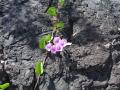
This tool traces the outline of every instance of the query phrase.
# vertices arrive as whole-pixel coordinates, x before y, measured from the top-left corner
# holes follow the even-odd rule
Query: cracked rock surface
[[[61,56],[55,56],[47,58],[47,64],[45,68],[45,73],[41,78],[37,90],[120,90],[120,0],[65,0],[65,6],[62,12],[63,12],[61,20],[65,22],[66,26],[63,30],[63,32],[68,39],[73,43],[71,46],[67,46],[61,54]],[[45,55],[44,55],[42,50],[38,49],[38,39],[46,33],[50,33],[49,27],[50,25],[50,21],[49,17],[45,12],[49,5],[49,0],[0,0],[0,63],[0,84],[7,82],[11,82],[11,86],[7,90],[33,90],[36,80],[34,73],[34,66],[35,62],[39,59],[44,59]],[[53,6],[56,2],[56,0],[53,0]],[[70,37],[71,33],[73,35]],[[2,64],[5,63],[5,65]]]

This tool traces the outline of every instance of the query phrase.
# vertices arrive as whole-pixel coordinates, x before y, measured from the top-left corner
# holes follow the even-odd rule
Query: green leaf
[[[9,87],[10,85],[10,83],[7,83],[0,85],[0,89],[4,89],[3,90]]]
[[[60,5],[63,6],[65,2],[65,0],[59,0]]]
[[[43,67],[43,63],[44,65],[43,61],[37,61],[35,64],[35,74],[38,76],[42,74],[43,74],[44,70]]]
[[[51,41],[52,40],[52,36],[49,34],[47,35],[46,35],[39,39],[39,47],[40,49],[44,49],[47,42]]]
[[[44,49],[45,47],[45,40],[42,36],[42,38],[40,38],[39,43],[39,47],[40,49]]]
[[[57,28],[63,28],[64,26],[64,22],[61,21],[54,24],[56,25],[53,25]]]
[[[51,16],[56,16],[57,14],[57,9],[54,7],[49,7],[48,11],[46,12]]]
[[[52,37],[50,34],[44,36],[46,42],[47,42],[51,41]]]

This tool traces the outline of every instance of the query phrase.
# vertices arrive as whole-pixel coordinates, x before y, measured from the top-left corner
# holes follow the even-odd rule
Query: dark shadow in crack
[[[113,65],[113,60],[111,58],[111,54],[110,56],[106,62],[104,66],[98,66],[90,67],[87,69],[81,69],[77,70],[78,73],[83,75],[87,77],[89,77],[87,78],[95,81],[105,81],[110,79],[111,72]]]
[[[104,40],[104,36],[103,36],[99,33],[98,32],[99,26],[92,25],[92,23],[89,23],[88,19],[85,17],[84,16],[83,12],[84,14],[84,12],[77,11],[75,6],[74,3],[69,2],[64,8],[63,10],[64,12],[65,10],[65,14],[63,11],[64,17],[66,15],[68,15],[68,22],[65,28],[63,28],[65,29],[61,31],[65,38],[69,39],[67,40],[71,42],[72,40],[73,44],[84,45],[89,43],[90,42],[103,42]],[[75,25],[78,21],[79,23],[79,19],[81,21],[80,24],[81,25],[84,27],[85,27],[85,29],[81,31],[78,30],[77,34],[73,37],[72,35],[75,33],[73,29],[74,29],[74,23]]]
[[[53,81],[54,81],[54,79],[50,79],[49,85],[48,88],[47,86],[48,90],[56,90],[55,85]]]
[[[66,77],[64,79],[66,82],[73,81],[78,78],[80,78],[75,75],[79,75],[79,74],[87,77],[88,79],[96,81],[105,81],[110,79],[112,67],[113,67],[112,52],[112,50],[109,51],[110,55],[108,59],[106,61],[104,65],[100,65],[90,66],[86,68],[82,67],[84,68],[81,67],[81,68],[76,67],[78,66],[78,62],[76,61],[74,61],[70,59],[71,57],[69,51],[65,50],[64,52],[64,56],[65,60],[64,61],[65,63],[64,68],[69,68],[65,70],[66,74]]]
[[[68,16],[68,20],[67,24],[63,30],[61,32],[63,35],[65,39],[66,37],[68,41],[71,41],[72,40],[73,28],[74,23],[78,21],[76,20],[79,20],[80,17],[79,14],[76,9],[74,5],[74,3],[68,2],[66,6],[62,9],[61,8],[61,12],[63,9],[63,16]],[[64,21],[64,20],[63,19],[63,21]]]
[[[85,45],[91,43],[92,42],[96,43],[97,42],[104,42],[104,37],[101,33],[100,35],[98,28],[99,30],[99,26],[95,26],[91,24],[93,23],[88,23],[86,19],[83,17],[82,18],[82,22],[81,22],[83,27],[85,27],[84,30],[78,31],[80,30],[76,31],[79,33],[76,33],[73,37],[73,41],[72,39],[73,43],[74,44],[81,45]]]

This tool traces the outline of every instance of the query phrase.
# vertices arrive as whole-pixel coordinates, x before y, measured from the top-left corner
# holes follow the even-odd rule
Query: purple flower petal
[[[68,45],[69,45],[73,44],[69,42],[68,43],[66,39],[62,39],[62,41],[61,39],[59,43],[64,47]]]
[[[52,51],[50,52],[56,54],[56,52],[58,52],[62,51],[65,46],[73,44],[69,42],[68,43],[66,39],[62,39],[59,37],[54,37],[53,42],[54,43],[48,43],[45,48],[47,51]]]
[[[57,46],[53,45],[50,50],[52,53],[56,54],[57,50],[56,52],[56,47]]]
[[[63,39],[59,41],[59,44],[64,47],[65,47],[65,45],[67,42],[67,40],[65,39]]]
[[[56,46],[56,51],[58,52],[63,50],[63,46],[58,43]]]
[[[60,43],[58,42],[62,39],[59,37],[54,37],[53,42],[55,44]]]
[[[53,43],[48,43],[45,47],[46,50],[49,51],[51,50],[52,44]]]

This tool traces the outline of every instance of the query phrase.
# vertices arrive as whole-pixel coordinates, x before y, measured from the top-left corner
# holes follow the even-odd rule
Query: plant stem
[[[36,88],[39,82],[40,76],[39,74],[37,81],[35,85],[34,90],[36,90]]]
[[[60,8],[62,8],[59,6],[59,2],[57,7],[57,15],[56,18],[57,18],[57,20],[55,22],[58,22],[60,20],[58,19],[58,13]],[[46,66],[46,60],[47,60],[49,53],[48,51],[47,54],[43,62],[45,64],[43,65],[44,68]],[[39,82],[39,80],[41,75],[38,76],[37,81],[34,88],[34,90],[36,90],[36,88]],[[54,37],[57,33],[56,33],[57,32],[56,30],[53,30],[53,32],[52,32],[52,37]],[[49,3],[51,7],[51,4],[53,0],[50,0],[50,3]],[[51,22],[54,22],[54,21],[51,20]],[[47,12],[48,9],[45,12]],[[49,7],[48,7],[49,8]]]
[[[34,90],[36,90],[37,85],[38,85],[41,74],[40,74],[37,79],[37,81],[35,85]],[[47,61],[48,55],[49,53],[47,51],[47,54],[44,60],[44,66],[42,67],[45,67],[46,59]]]

